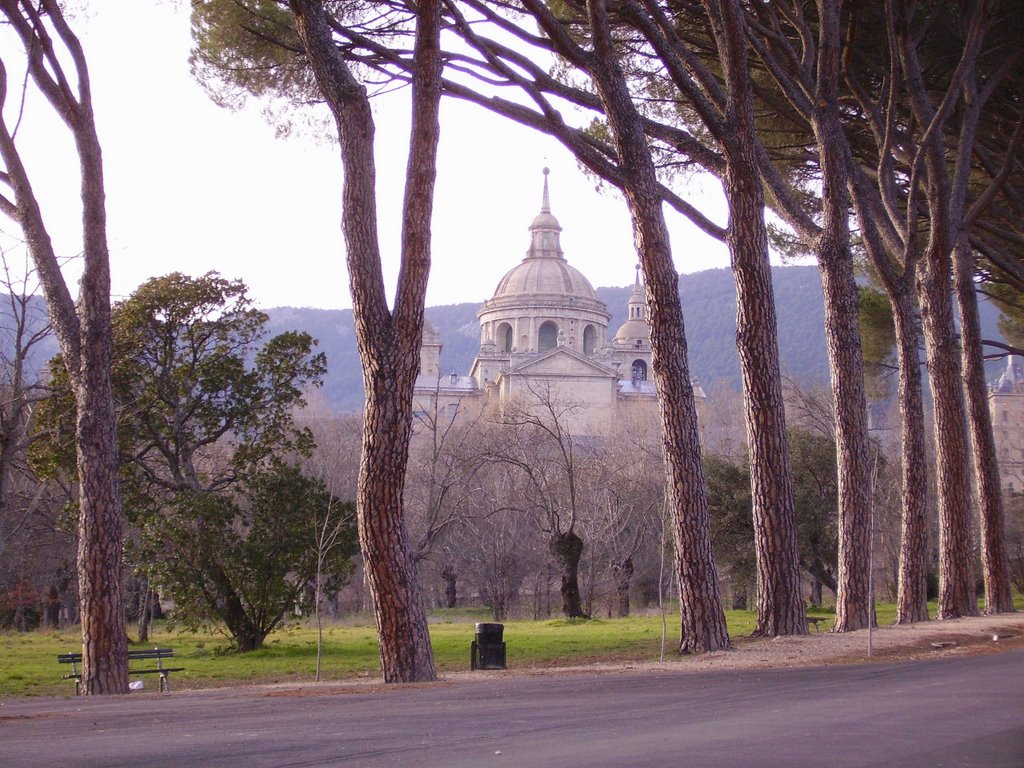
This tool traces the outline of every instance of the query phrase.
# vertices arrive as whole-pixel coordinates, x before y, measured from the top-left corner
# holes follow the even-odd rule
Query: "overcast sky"
[[[125,296],[148,277],[179,271],[194,275],[212,270],[245,280],[258,306],[350,307],[340,223],[341,166],[336,148],[307,138],[278,139],[256,107],[236,114],[215,106],[188,73],[189,3],[104,0],[71,20],[83,41],[90,66],[99,134],[104,151],[114,298]],[[549,167],[552,211],[563,226],[562,244],[567,259],[598,287],[632,283],[636,261],[626,209],[618,194],[599,192],[558,143],[463,104],[446,101],[442,107],[442,133],[434,227],[434,256],[428,296],[429,306],[488,299],[501,276],[521,261],[529,244],[527,227],[540,208],[543,167]],[[66,255],[80,251],[77,160],[65,131],[56,129],[38,98],[29,100],[19,138],[58,249]],[[387,276],[394,281],[407,139],[405,93],[393,96],[377,106],[380,223]],[[691,272],[728,265],[726,250],[669,212],[677,270]],[[9,255],[14,231],[7,221],[1,223]],[[713,182],[691,194],[716,196],[718,186]],[[724,212],[706,206],[723,225]],[[10,52],[10,38],[0,43]]]

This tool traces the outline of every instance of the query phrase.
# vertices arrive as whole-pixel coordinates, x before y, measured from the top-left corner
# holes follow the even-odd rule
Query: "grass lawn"
[[[315,673],[316,629],[304,623],[287,627],[269,635],[263,649],[245,654],[233,653],[228,638],[219,634],[170,630],[158,622],[147,644],[130,647],[174,647],[174,666],[185,666],[185,671],[171,675],[172,688],[199,688],[249,682],[312,681]],[[655,614],[620,619],[524,621],[504,621],[509,666],[552,666],[600,661],[658,660],[661,649],[662,620]],[[73,694],[73,683],[60,678],[70,667],[56,664],[56,654],[80,649],[79,628],[71,627],[62,631],[0,632],[0,696]],[[350,621],[325,627],[322,672],[324,681],[379,676],[377,641],[371,618],[360,626]],[[488,621],[486,613],[459,611],[432,614],[430,632],[439,671],[468,670],[470,644],[474,635],[474,621]],[[743,641],[754,630],[756,618],[752,611],[728,611],[728,629],[734,643]],[[666,659],[686,663],[686,658],[673,653],[678,636],[678,612],[667,616]],[[893,624],[895,613],[894,605],[877,605],[879,625]],[[153,675],[143,676],[147,691],[158,689]],[[827,611],[811,611],[811,615],[826,617],[823,628],[832,621]]]
[[[197,688],[248,682],[313,681],[316,661],[316,628],[303,623],[278,630],[268,637],[263,649],[245,654],[233,653],[229,640],[224,635],[171,630],[158,621],[147,644],[132,644],[132,649],[156,646],[172,647],[176,653],[172,666],[185,666],[185,671],[171,675],[172,688]],[[659,615],[571,622],[563,620],[503,622],[509,665],[551,666],[600,660],[647,660],[659,658],[662,628]],[[0,632],[0,696],[73,694],[73,682],[60,679],[71,668],[56,663],[56,654],[81,649],[78,626],[59,631]],[[321,679],[334,680],[379,676],[377,641],[371,618],[362,625],[334,624],[325,627]],[[439,671],[468,670],[475,621],[490,621],[485,613],[442,612],[431,616],[430,632]],[[752,632],[754,613],[735,611],[729,613],[729,631],[735,637]],[[667,617],[666,656],[675,659],[674,642],[678,636],[678,613]],[[155,676],[143,676],[147,690],[157,690]]]

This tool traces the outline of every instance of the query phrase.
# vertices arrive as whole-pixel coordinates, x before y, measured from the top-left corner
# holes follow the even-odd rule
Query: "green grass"
[[[312,681],[315,670],[316,627],[295,625],[269,635],[263,649],[246,654],[233,653],[228,639],[222,635],[169,630],[159,621],[150,634],[150,642],[141,647],[162,646],[175,648],[175,666],[184,666],[186,671],[172,675],[172,686],[180,688],[213,687],[226,684]],[[510,666],[554,666],[602,660],[621,661],[658,659],[661,645],[661,619],[655,615],[618,619],[578,621],[506,621],[504,634]],[[73,683],[59,679],[70,668],[56,663],[55,655],[81,647],[78,629],[24,633],[0,632],[0,696],[73,694]],[[379,676],[376,630],[369,624],[351,626],[351,618],[344,623],[325,627],[321,677],[327,681]],[[469,669],[469,645],[474,636],[474,621],[490,621],[488,613],[480,611],[439,612],[431,616],[430,631],[437,665],[441,672]],[[752,612],[729,612],[729,631],[735,637],[751,632],[755,622]],[[674,643],[678,635],[678,615],[668,615],[666,653],[675,660]],[[147,690],[155,687],[153,680],[145,678]]]
[[[175,666],[184,666],[186,671],[172,675],[171,685],[180,689],[222,686],[230,684],[312,681],[315,672],[316,628],[304,624],[287,627],[269,636],[263,649],[246,654],[233,653],[228,639],[220,634],[171,631],[158,622],[147,644],[132,647],[166,646],[175,648]],[[504,622],[509,666],[545,667],[601,661],[654,661],[660,656],[662,627],[659,615],[644,615],[622,619],[511,621]],[[78,627],[57,631],[40,631],[23,634],[0,632],[0,696],[73,694],[73,684],[60,678],[70,668],[56,663],[56,654],[80,648]],[[379,667],[376,634],[370,619],[357,624],[353,618],[324,628],[322,679],[378,678]],[[469,669],[469,645],[474,635],[473,621],[490,621],[486,611],[440,611],[431,616],[430,632],[438,668],[442,672]],[[726,620],[734,643],[741,642],[755,629],[756,615],[750,611],[728,611]],[[679,620],[677,611],[667,616],[666,659],[685,664],[687,659],[674,653]],[[877,605],[879,625],[893,624],[896,608],[888,603]],[[829,610],[812,610],[810,614],[831,618]],[[146,675],[146,690],[155,690],[155,680]]]

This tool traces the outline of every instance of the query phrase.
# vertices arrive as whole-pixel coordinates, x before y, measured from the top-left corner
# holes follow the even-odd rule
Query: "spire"
[[[560,237],[561,227],[556,219],[551,213],[548,180],[549,170],[546,166],[543,170],[544,178],[541,211],[534,219],[530,226],[531,238],[531,244],[525,259],[540,258],[552,258],[563,259],[563,253],[560,246]]]
[[[646,299],[641,279],[641,267],[638,263],[636,267],[636,273],[634,287],[628,300],[628,318],[631,320],[641,320],[645,319]]]
[[[1000,393],[1012,393],[1019,389],[1024,392],[1024,366],[1022,366],[1019,358],[1013,355],[1008,355],[1006,368],[999,380],[995,383],[994,390]]]

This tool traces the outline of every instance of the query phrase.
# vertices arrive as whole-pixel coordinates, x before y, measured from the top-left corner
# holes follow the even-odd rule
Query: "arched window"
[[[631,373],[632,380],[637,381],[647,381],[647,365],[645,361],[641,359],[633,361]]]
[[[511,325],[507,323],[503,323],[499,325],[496,336],[497,348],[499,352],[506,353],[511,352],[513,345],[513,331]]]
[[[555,323],[551,321],[546,321],[540,326],[538,334],[538,351],[541,352],[557,347],[558,330]]]
[[[590,356],[594,353],[596,346],[596,331],[593,325],[588,325],[584,328],[583,337],[583,354]]]

